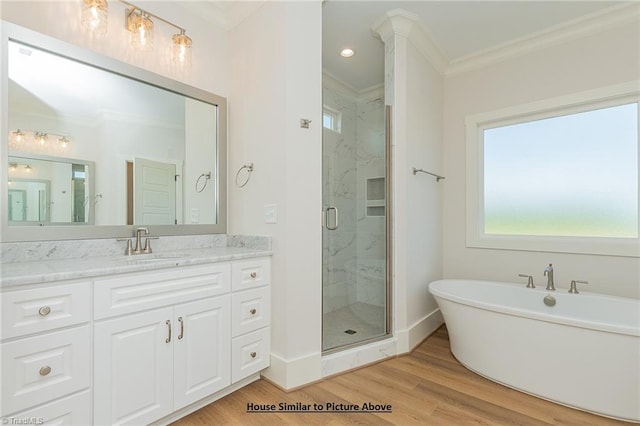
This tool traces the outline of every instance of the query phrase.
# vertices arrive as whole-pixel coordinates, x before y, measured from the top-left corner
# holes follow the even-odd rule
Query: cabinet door
[[[133,315],[94,324],[94,423],[98,425],[147,424],[172,412],[172,386],[173,341],[176,337],[172,332],[173,308],[166,308]]]
[[[230,354],[231,350],[230,339],[230,297],[226,295],[176,306],[174,316],[175,320],[174,331],[175,338],[174,345],[174,411],[222,389],[230,384],[231,369]]]

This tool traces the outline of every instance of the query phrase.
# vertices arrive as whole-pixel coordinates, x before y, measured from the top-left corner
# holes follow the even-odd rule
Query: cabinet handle
[[[48,306],[42,306],[38,311],[39,315],[42,316],[46,316],[51,312],[51,308]]]
[[[251,352],[250,354],[252,358],[255,358],[257,355],[257,353],[255,352]]]
[[[166,343],[170,343],[171,342],[172,330],[171,326],[171,322],[170,320],[166,320],[166,324],[168,327],[168,336],[166,340],[165,341]]]
[[[180,333],[178,337],[178,340],[180,340],[183,338],[184,332],[184,324],[183,319],[182,317],[178,317],[178,321],[180,324]]]
[[[252,272],[251,274],[250,272],[250,276],[253,280],[254,279],[257,277],[257,273],[256,272]]]
[[[257,311],[255,308],[250,310],[251,315],[255,315]]]
[[[47,376],[51,371],[51,367],[49,366],[44,366],[40,368],[39,373],[42,376]]]

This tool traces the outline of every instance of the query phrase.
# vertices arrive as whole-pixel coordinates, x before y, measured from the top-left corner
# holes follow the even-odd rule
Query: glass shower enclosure
[[[323,302],[323,353],[331,352],[358,345],[385,337],[390,332],[387,257],[388,174],[386,124],[388,114],[382,92],[362,99],[350,93],[344,93],[330,84],[323,84]]]

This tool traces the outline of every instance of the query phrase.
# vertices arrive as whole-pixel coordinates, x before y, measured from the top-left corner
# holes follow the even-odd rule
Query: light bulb
[[[24,133],[18,129],[12,133],[15,135],[15,141],[18,142],[22,142],[23,139]]]
[[[66,136],[63,136],[57,140],[59,141],[61,147],[64,148],[66,148],[68,145],[70,141],[69,140]]]
[[[131,39],[130,41],[133,48],[144,50],[151,49],[153,44],[153,34],[152,30],[154,25],[153,23],[146,13],[136,14],[134,10],[129,16],[128,21],[128,28],[131,32]]]
[[[184,29],[179,34],[175,34],[172,36],[171,57],[172,62],[176,65],[184,67],[189,67],[191,64],[191,52],[192,40],[186,35]]]
[[[108,4],[107,0],[83,0],[81,21],[82,27],[94,33],[102,35],[102,34],[106,34],[108,26]]]
[[[35,134],[35,138],[37,142],[41,145],[44,145],[46,140],[48,139],[48,137],[46,133],[42,133],[36,132]]]

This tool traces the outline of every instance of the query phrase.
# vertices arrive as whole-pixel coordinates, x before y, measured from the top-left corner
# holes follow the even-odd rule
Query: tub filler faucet
[[[553,268],[551,263],[545,268],[544,273],[544,275],[547,276],[547,283],[546,290],[551,291],[555,291],[553,273]]]

